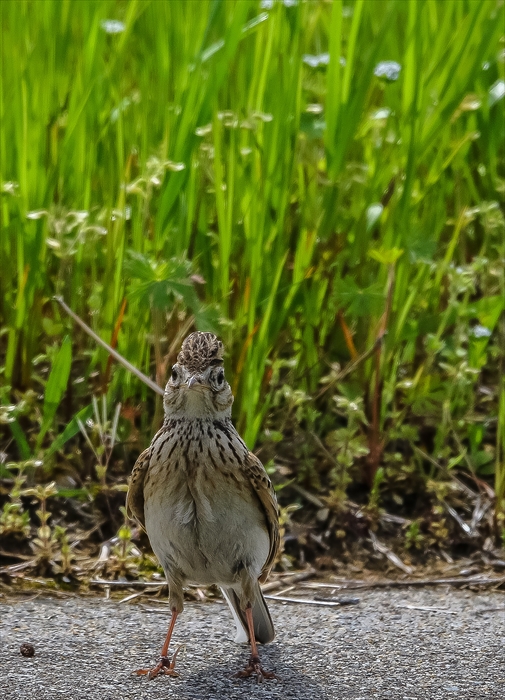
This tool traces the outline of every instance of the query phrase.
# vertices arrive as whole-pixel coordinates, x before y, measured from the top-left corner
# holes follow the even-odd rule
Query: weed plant
[[[371,492],[371,512],[384,507],[424,513],[406,532],[407,544],[416,549],[435,521],[446,520],[448,503],[463,521],[477,512],[427,484],[459,482],[493,503],[495,534],[503,530],[505,505],[504,259],[505,12],[503,0],[241,1],[2,0],[1,14],[0,149],[1,210],[0,267],[0,375],[4,497],[8,498],[1,525],[26,533],[19,483],[55,480],[63,496],[85,487],[87,477],[96,478],[105,492],[107,480],[121,479],[160,422],[161,406],[142,383],[117,366],[62,314],[52,299],[58,294],[105,340],[161,385],[183,337],[193,328],[218,331],[227,347],[227,370],[235,391],[234,417],[250,448],[262,448],[279,485],[290,480],[326,498],[331,511],[341,512],[350,493]],[[97,455],[91,433],[108,420],[91,396],[101,394],[122,410],[113,416],[114,440]],[[42,517],[38,544],[47,560],[53,540]],[[17,470],[4,464],[42,460],[44,467]]]

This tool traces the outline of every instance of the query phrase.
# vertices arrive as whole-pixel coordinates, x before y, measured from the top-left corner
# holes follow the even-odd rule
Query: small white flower
[[[125,29],[125,24],[118,20],[108,19],[101,22],[101,26],[104,31],[109,34],[117,34],[123,32]]]
[[[487,328],[479,324],[474,327],[473,326],[472,333],[475,338],[491,337],[490,336],[492,335],[492,331]]]

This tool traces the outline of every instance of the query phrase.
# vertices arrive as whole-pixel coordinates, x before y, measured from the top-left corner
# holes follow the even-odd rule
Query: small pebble
[[[24,643],[20,646],[20,652],[22,656],[29,658],[33,657],[35,653],[35,650],[32,644]]]

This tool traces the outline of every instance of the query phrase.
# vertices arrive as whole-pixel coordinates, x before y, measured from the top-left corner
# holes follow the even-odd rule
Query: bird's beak
[[[209,388],[204,378],[201,374],[196,373],[188,378],[186,385],[188,389],[196,388],[200,388],[205,389]]]

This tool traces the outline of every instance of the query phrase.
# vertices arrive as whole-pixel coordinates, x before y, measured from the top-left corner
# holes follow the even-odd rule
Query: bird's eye
[[[171,378],[173,382],[177,381],[178,377],[178,372],[176,367],[174,366],[172,369]]]
[[[224,380],[224,370],[222,369],[220,369],[217,375],[216,380],[218,385],[220,386],[223,384]]]

